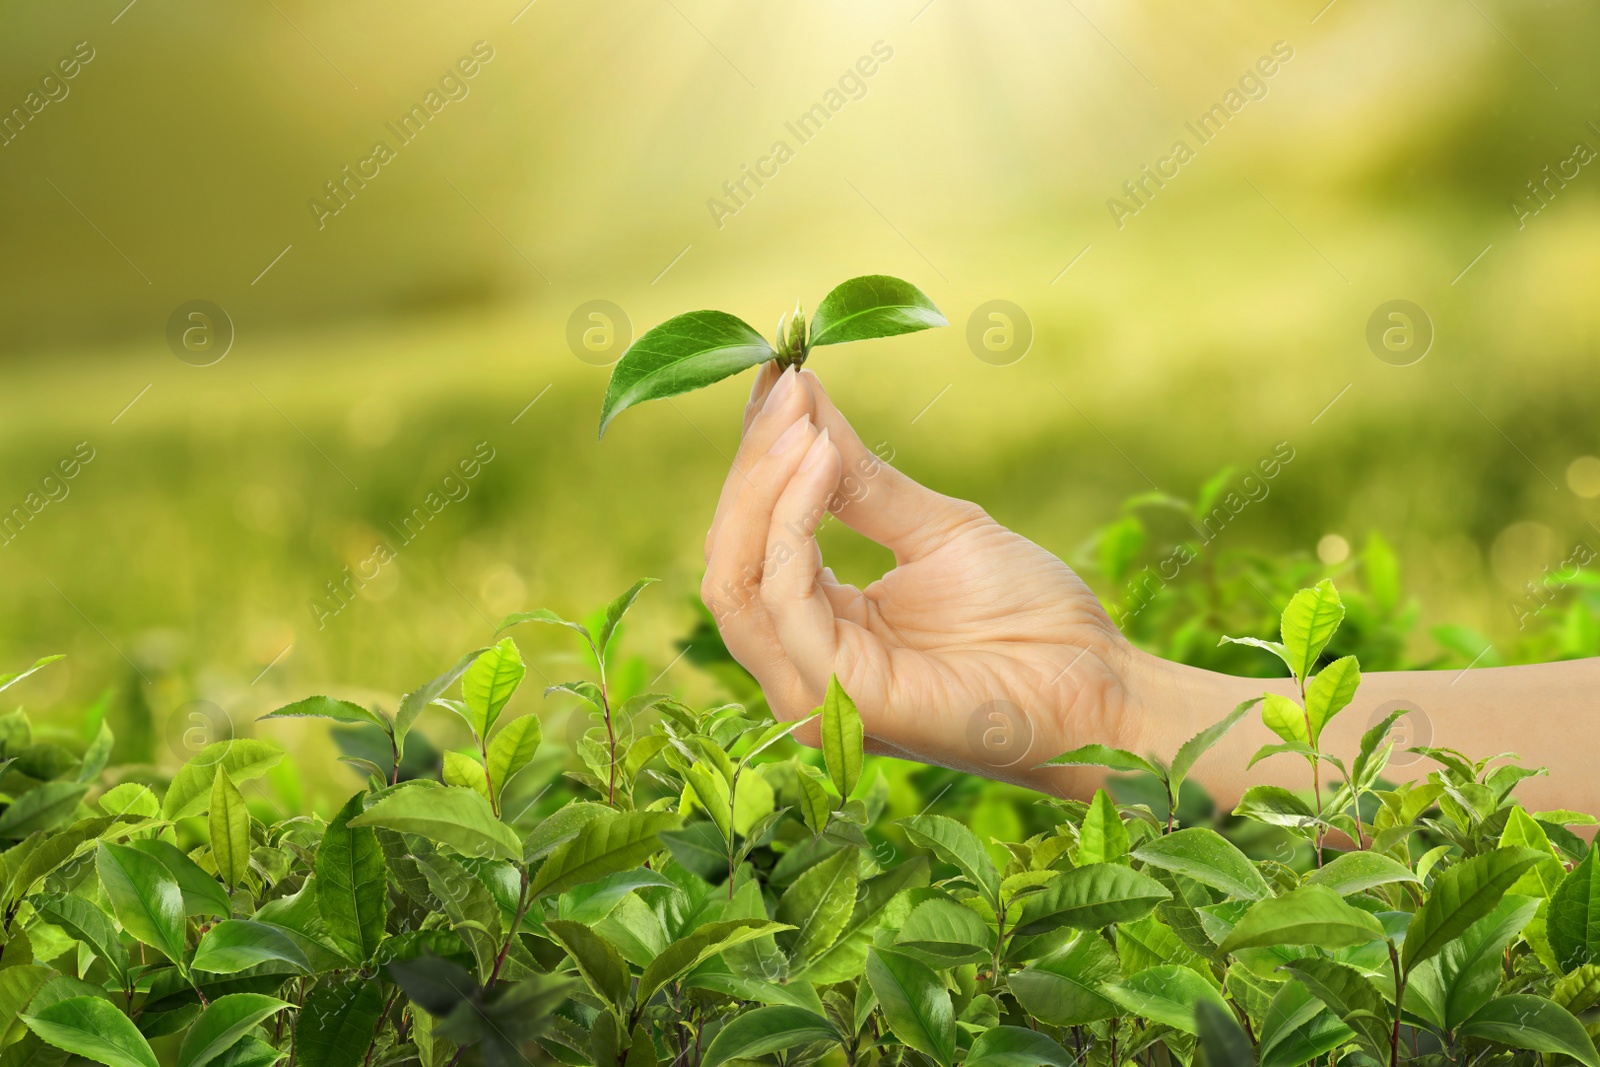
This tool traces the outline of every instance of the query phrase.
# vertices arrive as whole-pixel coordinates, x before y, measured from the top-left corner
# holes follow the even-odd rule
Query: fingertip
[[[805,456],[799,469],[800,473],[807,473],[816,469],[828,459],[837,456],[837,450],[829,440],[829,430],[825,427],[812,443]]]

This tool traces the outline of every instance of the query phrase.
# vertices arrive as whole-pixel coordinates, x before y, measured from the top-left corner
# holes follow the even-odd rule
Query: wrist
[[[1124,746],[1140,755],[1169,762],[1180,746],[1203,728],[1217,722],[1241,701],[1260,695],[1264,679],[1240,678],[1169,661],[1135,649],[1130,656],[1125,733],[1129,743]]]

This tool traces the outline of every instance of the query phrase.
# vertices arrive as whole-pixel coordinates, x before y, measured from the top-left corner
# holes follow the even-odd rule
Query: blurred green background
[[[1093,538],[1130,495],[1157,490],[1186,497],[1222,467],[1250,468],[1286,441],[1295,457],[1216,542],[1336,568],[1376,530],[1393,545],[1421,614],[1407,656],[1423,663],[1442,653],[1430,625],[1469,626],[1500,646],[1519,639],[1515,597],[1584,542],[1599,549],[1600,165],[1579,161],[1600,147],[1600,10],[1574,2],[1156,4],[907,1],[756,6],[715,0],[426,4],[96,2],[9,6],[0,17],[0,233],[0,508],[17,520],[0,541],[0,668],[60,650],[70,658],[16,692],[67,717],[108,688],[167,723],[191,700],[212,701],[239,723],[313,690],[392,699],[485,640],[502,613],[541,605],[581,614],[647,573],[665,580],[640,603],[627,644],[649,682],[694,623],[704,530],[734,447],[749,375],[693,396],[628,412],[600,444],[594,432],[607,370],[568,345],[574,309],[599,298],[624,308],[636,335],[674,312],[714,306],[770,331],[782,312],[855,274],[885,272],[912,279],[948,313],[950,329],[820,352],[812,363],[863,434],[919,480],[980,502],[1002,521],[1075,562],[1094,563]],[[326,585],[358,565],[484,441],[494,457],[337,615]],[[1396,298],[1424,308],[1434,339],[1420,362],[1381,361],[1367,345],[1368,318]],[[199,299],[224,309],[235,339],[220,362],[177,359],[166,335],[175,309]],[[1015,303],[1031,321],[1031,347],[980,360],[967,338],[974,311],[993,299]],[[841,577],[868,581],[889,557],[832,526],[823,545]],[[581,668],[558,634],[518,636],[539,676],[558,681]],[[326,184],[363,165],[381,140],[394,151],[334,214]],[[783,140],[793,155],[739,203],[724,190]],[[1125,192],[1182,139],[1193,157],[1136,201]],[[696,694],[709,684],[681,661],[655,687]],[[802,143],[788,125],[820,103],[828,119]],[[1227,121],[1205,144],[1189,128],[1217,104]],[[428,121],[409,143],[390,129],[416,105]],[[1117,576],[1088,567],[1091,585],[1117,600]],[[71,481],[50,475],[88,449]]]

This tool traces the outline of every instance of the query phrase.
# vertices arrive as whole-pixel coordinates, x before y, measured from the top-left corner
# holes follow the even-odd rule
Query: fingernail
[[[771,454],[777,455],[786,452],[801,440],[809,423],[809,416],[802,415],[793,423],[774,441],[769,450]]]
[[[839,583],[831,567],[824,567],[821,572],[821,577],[827,584],[838,585]]]
[[[794,389],[796,377],[792,366],[784,371],[773,386],[763,407],[763,413],[769,413],[775,410],[784,403]]]
[[[828,452],[829,445],[827,428],[825,428],[811,446],[806,455],[799,469],[803,472],[808,471],[817,466]]]

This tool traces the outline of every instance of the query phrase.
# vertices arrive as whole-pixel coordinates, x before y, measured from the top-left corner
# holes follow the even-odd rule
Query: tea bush
[[[1435,747],[1419,750],[1440,766],[1422,781],[1386,783],[1394,715],[1367,731],[1356,753],[1325,752],[1321,729],[1350,702],[1361,679],[1356,656],[1338,654],[1346,607],[1328,580],[1295,594],[1271,635],[1230,645],[1287,665],[1300,699],[1271,695],[1239,705],[1165,759],[1091,744],[1050,761],[1140,773],[1158,804],[1048,799],[1049,827],[1020,841],[986,841],[961,821],[924,811],[885,826],[888,786],[862,758],[862,719],[836,681],[813,716],[823,740],[820,759],[753,704],[695,708],[658,693],[619,695],[612,645],[642,581],[584,625],[543,610],[508,617],[500,631],[531,622],[568,628],[590,657],[594,675],[550,688],[585,705],[595,722],[575,745],[581,768],[562,775],[541,757],[540,719],[502,715],[525,670],[511,636],[471,653],[385,710],[314,695],[266,717],[322,717],[375,741],[345,759],[368,778],[330,820],[302,813],[267,817],[239,789],[282,758],[271,741],[242,738],[206,746],[166,782],[109,772],[112,731],[100,721],[82,752],[36,737],[24,712],[0,718],[5,809],[0,814],[0,1067],[61,1067],[71,1055],[115,1067],[358,1067],[541,1063],[705,1067],[737,1062],[1026,1067],[1038,1064],[1585,1064],[1600,1067],[1593,1039],[1600,996],[1600,885],[1579,812],[1527,812],[1513,794],[1532,769]],[[1254,786],[1237,806],[1238,823],[1303,840],[1307,870],[1246,854],[1247,836],[1185,819],[1184,781],[1204,751],[1251,713],[1281,738],[1260,752],[1305,760],[1308,790]],[[422,713],[458,715],[474,740],[468,751],[443,753],[439,779],[413,776]]]

